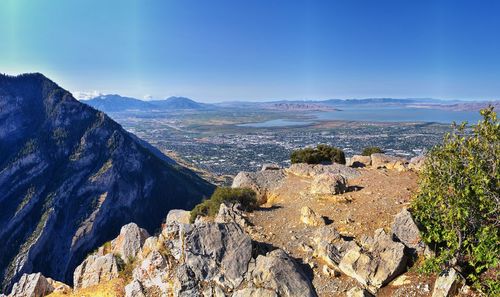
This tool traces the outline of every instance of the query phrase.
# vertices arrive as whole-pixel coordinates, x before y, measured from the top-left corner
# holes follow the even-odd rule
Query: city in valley
[[[196,169],[207,172],[217,179],[236,175],[240,171],[255,171],[266,163],[275,163],[285,166],[290,164],[290,153],[295,149],[322,144],[328,144],[343,149],[347,157],[360,153],[363,148],[370,146],[380,146],[386,153],[410,158],[418,155],[441,141],[444,134],[450,131],[450,124],[411,122],[318,121],[309,123],[305,118],[301,126],[299,121],[289,125],[252,125],[238,124],[245,122],[265,122],[269,119],[295,116],[288,113],[264,112],[232,111],[162,112],[117,112],[108,114],[127,130],[145,140],[177,161]]]

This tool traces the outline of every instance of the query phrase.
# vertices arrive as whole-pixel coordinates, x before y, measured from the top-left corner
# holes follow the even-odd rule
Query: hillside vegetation
[[[454,131],[446,136],[442,144],[433,148],[428,154],[424,169],[420,176],[419,190],[413,203],[413,213],[422,226],[422,231],[425,241],[436,249],[437,257],[428,260],[422,268],[426,271],[439,271],[444,268],[459,266],[463,268],[469,281],[473,282],[477,287],[486,291],[493,296],[500,294],[499,267],[500,257],[500,126],[495,112],[491,107],[481,111],[482,120],[470,130],[464,123],[455,127]]]

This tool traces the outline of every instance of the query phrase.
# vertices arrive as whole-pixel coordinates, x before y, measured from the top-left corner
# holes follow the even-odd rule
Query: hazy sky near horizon
[[[261,0],[247,1],[223,0],[204,1],[184,0],[131,1],[65,0],[1,0],[0,5],[0,72],[11,74],[27,72],[41,72],[72,92],[114,93],[141,98],[152,97],[185,96],[205,102],[232,100],[309,99],[385,97],[428,97],[450,99],[500,99],[500,1],[427,0],[411,1],[390,0],[342,1]]]

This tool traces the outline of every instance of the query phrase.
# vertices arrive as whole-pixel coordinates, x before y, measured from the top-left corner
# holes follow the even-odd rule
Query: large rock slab
[[[362,239],[363,248],[358,246],[350,249],[345,253],[340,262],[339,267],[344,273],[354,278],[367,287],[374,293],[379,288],[391,281],[395,277],[403,272],[406,264],[407,258],[404,252],[405,246],[401,243],[392,241],[391,237],[381,229],[377,229],[374,238],[366,237]]]
[[[451,268],[441,273],[439,277],[436,279],[432,295],[432,297],[449,297],[454,296],[459,292],[460,286],[464,284],[464,279],[455,269]]]
[[[396,239],[402,242],[408,248],[419,253],[423,253],[426,248],[426,246],[421,237],[420,232],[411,214],[407,209],[403,209],[400,213],[397,214],[391,228],[392,236]]]
[[[296,164],[292,164],[289,168],[285,169],[286,172],[298,176],[309,178],[313,178],[318,175],[326,173],[337,174],[341,175],[347,179],[359,177],[360,173],[356,169],[340,164],[335,163],[328,165],[316,164],[312,164],[298,163]]]
[[[257,287],[269,289],[276,291],[279,296],[295,297],[312,297],[316,295],[310,281],[299,266],[283,251],[278,249],[268,253],[266,256],[259,255],[256,260],[255,268],[252,272],[252,278],[253,282]]]
[[[167,215],[166,222],[166,224],[178,223],[179,224],[189,224],[190,222],[190,211],[183,210],[177,209],[173,209],[175,210],[170,210]]]
[[[73,276],[74,280],[74,288],[77,289],[85,288],[91,286],[96,285],[104,281],[107,281],[112,279],[118,277],[119,267],[116,259],[114,255],[110,253],[103,256],[95,255],[91,255],[86,258],[76,269]]]
[[[222,285],[230,288],[234,288],[240,285],[248,268],[248,264],[252,256],[252,243],[250,237],[244,233],[242,229],[238,224],[234,223],[218,224],[220,223],[204,223],[202,224],[195,224],[191,230],[186,232],[184,245],[185,261],[186,265],[194,274],[198,280],[209,281],[215,279],[221,279]]]
[[[111,241],[112,252],[120,256],[125,263],[128,263],[134,259],[140,251],[142,246],[144,242],[149,236],[148,232],[144,229],[140,228],[134,223],[130,223],[123,226],[118,237]]]
[[[222,203],[219,208],[219,211],[214,221],[218,223],[228,223],[233,222],[237,224],[243,228],[247,227],[250,225],[244,213],[241,209],[241,204],[230,204],[227,206],[226,204]]]
[[[234,179],[232,184],[232,188],[249,188],[255,191],[257,195],[258,203],[261,204],[266,203],[273,190],[277,189],[282,183],[286,176],[283,170],[263,170],[265,171],[251,172],[239,172]]]
[[[366,167],[371,165],[371,158],[370,156],[356,155],[355,155],[350,158],[349,166],[356,168],[362,167]]]
[[[48,279],[44,277],[41,273],[34,273],[32,274],[23,274],[17,283],[15,283],[10,294],[9,293],[8,297],[42,297],[48,295],[54,291],[54,287],[50,283]]]
[[[152,295],[155,291],[167,295],[172,286],[171,286],[168,275],[171,266],[163,255],[158,251],[154,250],[133,270],[133,281],[127,285],[126,291],[128,290],[131,294],[125,296],[133,296],[142,294],[148,296]]]
[[[333,195],[345,193],[347,189],[347,182],[345,178],[339,174],[327,173],[323,173],[314,177],[311,183],[310,189],[310,193],[313,194]]]

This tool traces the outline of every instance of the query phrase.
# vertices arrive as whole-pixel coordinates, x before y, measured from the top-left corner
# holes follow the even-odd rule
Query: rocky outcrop
[[[379,153],[376,153],[371,155],[371,163],[373,168],[381,168],[394,169],[400,171],[404,171],[406,170],[408,166],[408,162],[406,159]]]
[[[47,295],[53,292],[55,288],[51,285],[50,280],[46,278],[40,273],[35,273],[33,274],[25,274],[20,278],[18,282],[14,284],[11,292],[7,297],[42,297]]]
[[[39,272],[49,277],[71,283],[71,276],[76,266],[92,251],[102,244],[116,237],[122,226],[130,222],[135,222],[150,232],[154,232],[162,224],[168,210],[181,208],[190,209],[204,197],[209,197],[214,187],[189,170],[178,165],[172,160],[154,153],[150,148],[103,113],[76,100],[71,94],[40,74],[29,74],[15,77],[0,75],[0,207],[0,242],[8,247],[0,252],[0,291],[9,291],[11,287],[24,273]]]
[[[295,296],[300,297],[311,297],[317,295],[311,286],[309,281],[302,271],[292,259],[283,251],[278,249],[269,253],[265,256],[261,255],[257,257],[255,267],[252,273],[252,278],[253,282],[257,287],[271,289],[277,292],[279,296],[287,296],[291,297]]]
[[[400,243],[392,241],[391,237],[385,233],[382,229],[377,229],[373,238],[365,236],[362,240],[362,246],[352,248],[346,251],[339,264],[339,268],[346,274],[354,278],[359,282],[367,287],[370,291],[375,292],[379,288],[386,284],[395,277],[403,272],[405,268],[407,257],[404,252],[404,245]]]
[[[313,178],[321,174],[327,173],[332,174],[337,174],[342,176],[347,179],[358,177],[360,174],[356,169],[340,164],[335,163],[328,165],[317,164],[313,164],[297,163],[298,164],[293,164],[288,168],[284,170],[288,173],[303,177],[309,178]]]
[[[103,256],[95,255],[91,255],[86,258],[76,269],[74,273],[74,278],[73,280],[75,289],[85,288],[91,286],[96,285],[104,281],[108,281],[118,276],[119,269],[117,260],[115,256],[111,253]]]
[[[190,212],[185,210],[176,209],[174,210],[170,210],[167,215],[166,222],[166,224],[178,223],[183,224],[189,224],[190,222]]]
[[[219,211],[214,221],[218,223],[228,223],[233,222],[237,224],[243,228],[249,227],[249,223],[245,215],[241,209],[240,204],[231,204],[227,207],[226,204],[222,203],[219,208]]]
[[[346,180],[342,175],[338,174],[327,173],[323,173],[314,177],[311,183],[310,190],[311,194],[335,195],[344,193],[347,189],[347,184]]]
[[[371,166],[371,157],[369,156],[357,155],[353,155],[350,159],[350,161],[348,165],[355,168]]]
[[[325,225],[325,219],[319,215],[315,213],[312,209],[306,206],[304,206],[301,210],[301,216],[300,218],[303,223],[310,226],[321,226]]]
[[[400,241],[407,247],[413,251],[415,251],[420,254],[424,253],[425,250],[428,249],[426,245],[423,241],[418,228],[411,214],[407,209],[403,209],[400,213],[397,214],[392,225],[391,231],[394,238]]]
[[[191,224],[180,224],[175,221],[165,225],[160,235],[146,238],[132,273],[132,279],[125,287],[125,296],[190,296],[277,296],[316,296],[314,289],[301,267],[282,250],[275,250],[264,255],[253,255],[254,243],[237,222],[242,219],[237,206],[224,206],[218,217],[219,222],[207,222]],[[100,256],[90,256],[75,272],[75,285],[85,278],[85,284],[95,283],[95,269],[88,269]],[[101,277],[101,281],[105,281],[109,277]]]
[[[249,236],[244,233],[240,226],[234,223],[221,224],[217,223],[206,223],[208,224],[194,225],[192,229],[186,233],[185,244],[185,261],[186,265],[194,274],[198,280],[207,282],[213,280],[218,279],[224,287],[235,288],[239,286],[243,280],[243,276],[248,268],[248,264],[251,258],[252,247],[252,243]]]
[[[432,295],[432,297],[448,297],[455,296],[459,290],[461,285],[464,285],[465,282],[463,277],[454,269],[450,267],[450,269],[442,272],[436,280],[435,283]]]
[[[144,260],[133,270],[133,281],[125,287],[126,295],[132,297],[143,295],[150,296],[156,291],[167,292],[172,288],[169,278],[170,274],[171,265],[168,261],[168,258],[164,256],[159,250],[154,250],[148,254]]]
[[[281,185],[283,180],[286,176],[283,170],[264,170],[266,171],[250,172],[239,172],[237,176],[234,179],[232,185],[233,188],[250,188],[256,192],[259,204],[262,204],[266,202],[272,194],[272,191],[276,189]]]
[[[144,229],[140,228],[134,223],[129,223],[121,228],[120,233],[118,237],[111,241],[112,252],[116,255],[119,255],[125,263],[129,263],[131,261],[136,257],[140,250],[144,242],[149,236],[148,232]]]

